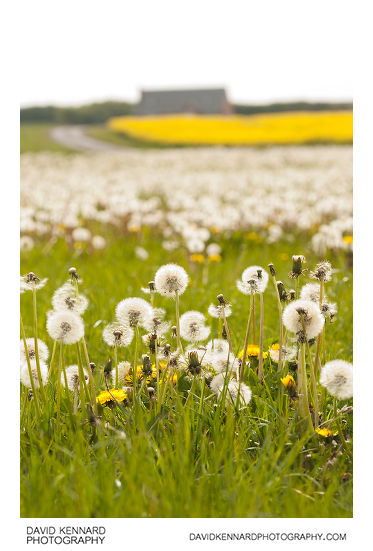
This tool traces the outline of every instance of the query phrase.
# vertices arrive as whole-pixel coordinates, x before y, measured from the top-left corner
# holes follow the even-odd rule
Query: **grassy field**
[[[352,112],[341,112],[328,112],[310,113],[304,112],[266,115],[221,117],[215,116],[196,116],[178,115],[174,116],[122,117],[110,119],[108,123],[109,130],[140,140],[169,144],[210,145],[263,145],[274,144],[278,145],[295,144],[330,143],[352,143]]]
[[[104,408],[97,432],[88,421],[84,406],[75,418],[68,413],[68,394],[62,396],[61,423],[57,423],[55,401],[56,385],[53,377],[46,387],[47,401],[38,420],[33,400],[27,400],[25,387],[21,393],[21,517],[352,517],[352,463],[339,437],[327,438],[314,434],[301,438],[296,426],[294,407],[290,407],[274,364],[266,360],[264,384],[260,383],[253,368],[245,379],[252,389],[253,397],[247,409],[224,408],[223,402],[217,402],[206,385],[196,382],[190,393],[191,382],[181,375],[177,384],[178,393],[168,393],[159,413],[143,397],[143,403],[125,410]],[[28,252],[22,252],[21,274],[33,271],[41,278],[48,277],[47,285],[37,293],[39,337],[52,349],[53,343],[45,329],[47,311],[51,309],[52,294],[67,278],[67,269],[74,265],[83,281],[81,291],[89,300],[89,306],[84,315],[85,333],[90,360],[96,363],[95,378],[98,391],[103,389],[102,368],[113,352],[102,340],[102,327],[114,318],[115,307],[119,300],[131,296],[146,296],[140,291],[163,263],[175,262],[185,267],[190,276],[190,285],[180,299],[181,312],[193,309],[206,313],[208,306],[220,292],[231,302],[233,312],[229,322],[235,352],[243,347],[250,298],[238,293],[235,282],[247,265],[257,264],[265,267],[273,261],[279,278],[290,288],[295,282],[287,278],[293,254],[305,254],[309,269],[319,260],[310,250],[308,237],[298,234],[292,244],[282,240],[270,245],[246,240],[239,231],[222,241],[222,261],[209,264],[207,285],[202,283],[202,265],[191,261],[183,249],[170,253],[160,247],[158,235],[145,229],[141,234],[120,236],[108,229],[105,235],[109,247],[92,253],[69,248],[62,238],[49,250],[43,241]],[[338,357],[352,362],[352,270],[347,265],[344,253],[329,259],[336,271],[326,289],[329,298],[339,306],[336,321],[326,327],[327,360]],[[269,284],[265,294],[264,340],[265,348],[278,339],[278,315],[274,287]],[[33,334],[32,293],[28,292],[21,296],[21,309],[27,337]],[[174,301],[155,295],[155,306],[165,308],[170,322],[175,323]],[[77,363],[76,346],[65,346],[65,364]],[[352,415],[344,415],[344,432],[352,438]],[[139,244],[149,252],[148,260],[139,260],[134,251]],[[120,351],[120,359],[132,360],[135,346],[133,342],[130,348]],[[333,417],[332,400],[329,396],[324,409],[325,418]],[[218,323],[210,317],[211,337],[217,337]],[[304,275],[301,284],[310,280]]]
[[[50,138],[49,133],[54,125],[50,124],[22,124],[20,128],[20,153],[45,151],[67,153],[71,152],[71,150],[57,143]]]

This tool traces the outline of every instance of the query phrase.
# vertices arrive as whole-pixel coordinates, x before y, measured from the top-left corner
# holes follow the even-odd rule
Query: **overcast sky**
[[[20,34],[23,45],[19,70],[21,75],[20,105],[43,104],[79,104],[94,100],[115,99],[136,101],[142,88],[169,88],[226,86],[231,101],[244,103],[294,99],[348,100],[352,98],[352,63],[351,2],[342,0],[143,0],[63,0],[34,0],[22,3],[20,18]]]

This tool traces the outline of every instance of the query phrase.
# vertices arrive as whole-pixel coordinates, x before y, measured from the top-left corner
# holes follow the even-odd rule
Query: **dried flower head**
[[[47,345],[40,339],[37,340],[38,346],[38,352],[40,360],[46,362],[49,356],[49,351]],[[30,361],[35,360],[35,342],[34,338],[26,338],[26,345]],[[21,364],[27,363],[26,353],[23,340],[20,340],[20,354]]]
[[[250,287],[251,291],[250,293],[243,293],[245,294],[258,293],[262,293],[265,291],[268,281],[269,277],[268,273],[262,267],[253,265],[249,267],[244,270],[241,277],[243,285]]]
[[[135,297],[131,297],[123,300],[117,305],[116,310],[116,315],[118,320],[121,324],[126,325],[131,327],[142,326],[147,323],[153,314],[153,309],[149,303],[143,299]]]
[[[134,336],[134,332],[132,328],[127,325],[124,325],[118,322],[112,322],[105,327],[103,331],[103,340],[110,346],[126,347],[130,345]]]
[[[80,386],[79,385],[79,378],[80,380],[79,373],[79,367],[76,365],[71,365],[65,368],[68,389],[72,391],[74,391],[76,387]],[[83,368],[83,373],[85,380],[88,380],[88,372],[84,369]],[[65,385],[65,378],[63,373],[61,373],[61,381],[63,385],[64,387]]]
[[[188,341],[195,342],[199,342],[207,339],[210,333],[210,328],[204,325],[205,321],[205,316],[201,312],[195,311],[189,311],[180,316],[180,333],[181,337]]]
[[[334,360],[327,363],[322,367],[320,375],[320,384],[326,388],[331,395],[339,399],[343,400],[351,398],[353,395],[353,365],[343,360]]]
[[[224,389],[224,385],[226,385],[226,389],[225,406],[234,405],[238,402],[239,406],[243,407],[248,405],[250,401],[252,396],[252,392],[250,388],[245,384],[236,380],[231,379],[225,384],[225,377],[223,373],[220,373],[211,380],[210,384],[210,388],[217,398],[218,400]]]
[[[310,277],[314,279],[318,279],[320,281],[327,282],[331,280],[332,274],[332,267],[329,261],[324,261],[317,264],[314,270],[310,272]]]
[[[318,304],[320,299],[320,285],[316,283],[308,283],[301,288],[300,295],[300,299],[314,302]]]
[[[155,275],[154,281],[157,292],[166,297],[175,297],[177,292],[178,295],[183,294],[188,284],[189,279],[187,273],[181,266],[174,264],[168,264],[159,268]]]
[[[304,275],[304,271],[302,267],[306,260],[304,256],[302,255],[294,255],[292,258],[292,270],[289,272],[288,277],[292,279],[297,279],[299,276]]]
[[[32,384],[30,378],[28,366],[27,364],[21,364],[20,377],[21,383],[28,388],[32,388]],[[35,360],[30,362],[31,366],[31,371],[34,384],[35,388],[39,388],[39,383],[37,367]],[[40,366],[41,378],[44,386],[46,384],[48,377],[48,369],[47,365],[44,361],[40,361]]]
[[[285,307],[283,314],[283,321],[286,328],[291,332],[296,334],[300,342],[314,338],[321,332],[324,324],[324,319],[317,305],[313,302],[299,299],[292,302]]]
[[[84,325],[80,316],[73,312],[67,310],[65,311],[52,311],[49,315],[47,321],[47,331],[52,339],[65,344],[73,344],[79,341],[84,335]]]
[[[77,294],[75,286],[69,282],[66,282],[63,286],[56,290],[53,296],[52,300],[52,304],[55,311],[65,310],[69,310],[75,312],[80,315],[82,315],[86,309],[88,305],[88,301],[86,297],[80,294],[78,296]]]
[[[47,278],[45,278],[41,280],[32,272],[20,277],[20,289],[21,293],[22,293],[29,290],[37,290],[45,286],[46,282],[47,282]]]
[[[231,306],[227,303],[224,305],[220,304],[218,305],[210,304],[208,308],[208,314],[212,317],[220,319],[224,319],[224,313],[226,318],[230,316],[232,312]]]
[[[119,362],[118,367],[118,386],[124,386],[126,383],[126,378],[129,373],[131,368],[131,364],[128,362]],[[114,385],[115,385],[116,377],[116,373],[115,368],[111,370],[110,375]]]

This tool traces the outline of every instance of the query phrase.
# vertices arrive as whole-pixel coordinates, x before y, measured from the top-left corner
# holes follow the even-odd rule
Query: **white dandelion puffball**
[[[251,292],[262,293],[265,291],[268,281],[269,277],[268,273],[260,266],[250,266],[243,271],[241,278],[242,282],[245,286],[247,285],[252,286],[255,290]]]
[[[207,339],[210,333],[210,328],[204,325],[205,321],[205,316],[201,312],[195,311],[189,311],[180,316],[180,334],[185,340],[193,342],[199,342]]]
[[[283,314],[283,320],[285,327],[291,332],[301,337],[303,334],[302,316],[304,321],[305,331],[307,340],[314,338],[321,332],[325,321],[318,306],[313,302],[299,299],[292,302],[285,307]]]
[[[330,281],[332,277],[332,267],[329,261],[324,261],[317,264],[314,270],[310,272],[310,276],[311,278],[326,282]]]
[[[46,282],[47,282],[47,278],[40,280],[32,271],[24,276],[20,276],[20,289],[21,293],[22,293],[29,290],[38,290],[45,286]]]
[[[125,384],[125,379],[129,373],[129,372],[131,368],[131,364],[130,363],[126,361],[121,361],[123,362],[118,363],[118,386],[122,388]],[[114,385],[116,384],[116,370],[114,367],[111,372],[111,378]]]
[[[51,312],[47,319],[47,331],[52,339],[65,344],[73,344],[79,341],[84,335],[84,325],[83,321],[79,315],[73,312],[67,310],[63,311]]]
[[[142,247],[136,247],[135,250],[135,254],[138,259],[146,261],[149,257],[149,254],[147,250]]]
[[[31,236],[25,235],[20,238],[20,249],[23,251],[27,251],[31,250],[34,246],[34,241]]]
[[[69,310],[78,314],[82,315],[86,309],[88,305],[88,301],[86,297],[80,294],[77,296],[76,288],[69,281],[62,286],[56,290],[52,298],[52,303],[54,311]]]
[[[222,354],[226,356],[228,356],[229,350],[229,342],[223,339],[211,339],[206,345],[206,350],[207,350],[206,354],[212,353],[217,354]]]
[[[317,303],[319,303],[320,295],[320,285],[317,283],[308,283],[301,288],[300,295],[300,299],[305,300],[311,301]]]
[[[214,243],[210,243],[206,248],[206,252],[208,256],[212,256],[219,255],[221,252],[221,248],[219,244]]]
[[[158,338],[164,335],[168,332],[171,326],[171,322],[164,321],[165,313],[164,309],[157,308],[153,308],[153,315],[144,323],[144,327],[150,334],[157,335]]]
[[[228,305],[222,306],[224,305],[218,305],[210,304],[208,308],[208,314],[212,317],[220,319],[224,319],[224,314],[226,318],[230,316],[232,312],[232,308]],[[224,309],[224,313],[223,312]]]
[[[49,354],[49,350],[47,346],[41,339],[37,339],[38,347],[39,360],[44,362],[48,360]],[[35,360],[35,342],[34,338],[26,338],[26,345],[30,361]],[[26,353],[23,340],[20,340],[20,356],[22,364],[27,362]]]
[[[128,325],[131,327],[142,326],[152,317],[153,313],[153,309],[149,303],[142,298],[134,297],[130,297],[119,302],[116,308],[116,314],[118,321],[124,325]]]
[[[75,228],[72,232],[72,237],[74,241],[79,242],[89,242],[91,238],[91,233],[87,228],[79,227]]]
[[[235,380],[231,380],[228,385],[226,400],[226,404],[230,400],[235,405],[239,394],[239,405],[242,407],[248,405],[250,401],[252,396],[252,392],[250,388],[245,384],[241,382]]]
[[[330,394],[338,399],[345,400],[351,398],[353,395],[353,365],[343,360],[334,360],[327,363],[322,367],[320,375],[320,384],[327,389]]]
[[[101,250],[105,248],[107,244],[106,241],[106,240],[103,236],[99,235],[96,235],[92,237],[92,241],[91,242],[94,249]]]
[[[79,367],[76,365],[71,365],[65,368],[67,382],[67,386],[69,390],[74,391],[77,384],[79,384]],[[63,371],[61,374],[61,382],[64,387],[65,385],[65,377]],[[83,368],[83,374],[86,381],[88,380],[88,375],[87,371]]]
[[[236,404],[239,394],[239,406],[247,406],[250,401],[252,396],[252,392],[250,388],[245,384],[230,378],[227,384],[223,373],[220,373],[213,378],[210,383],[210,388],[217,398],[219,398],[224,389],[224,385],[226,385],[226,392],[225,405]]]
[[[28,388],[32,388],[29,372],[28,365],[22,363],[20,373],[20,379],[22,384]],[[35,388],[39,388],[39,382],[36,362],[35,360],[31,362],[31,371],[34,384]],[[48,376],[48,369],[47,365],[44,361],[40,361],[40,366],[41,378],[44,386],[47,382]]]
[[[120,324],[119,322],[114,322],[107,325],[104,329],[102,335],[105,342],[110,346],[126,347],[129,346],[133,339],[134,335],[134,330],[127,325]]]
[[[154,278],[156,290],[160,294],[167,297],[175,297],[177,292],[178,295],[183,294],[188,284],[189,278],[185,270],[181,266],[174,264],[167,264],[158,269]]]

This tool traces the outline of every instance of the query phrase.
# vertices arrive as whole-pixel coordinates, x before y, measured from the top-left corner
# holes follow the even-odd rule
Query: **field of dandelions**
[[[21,336],[20,347],[21,517],[352,517],[352,149],[347,145],[256,149],[193,149],[94,154],[24,154],[21,158]]]

